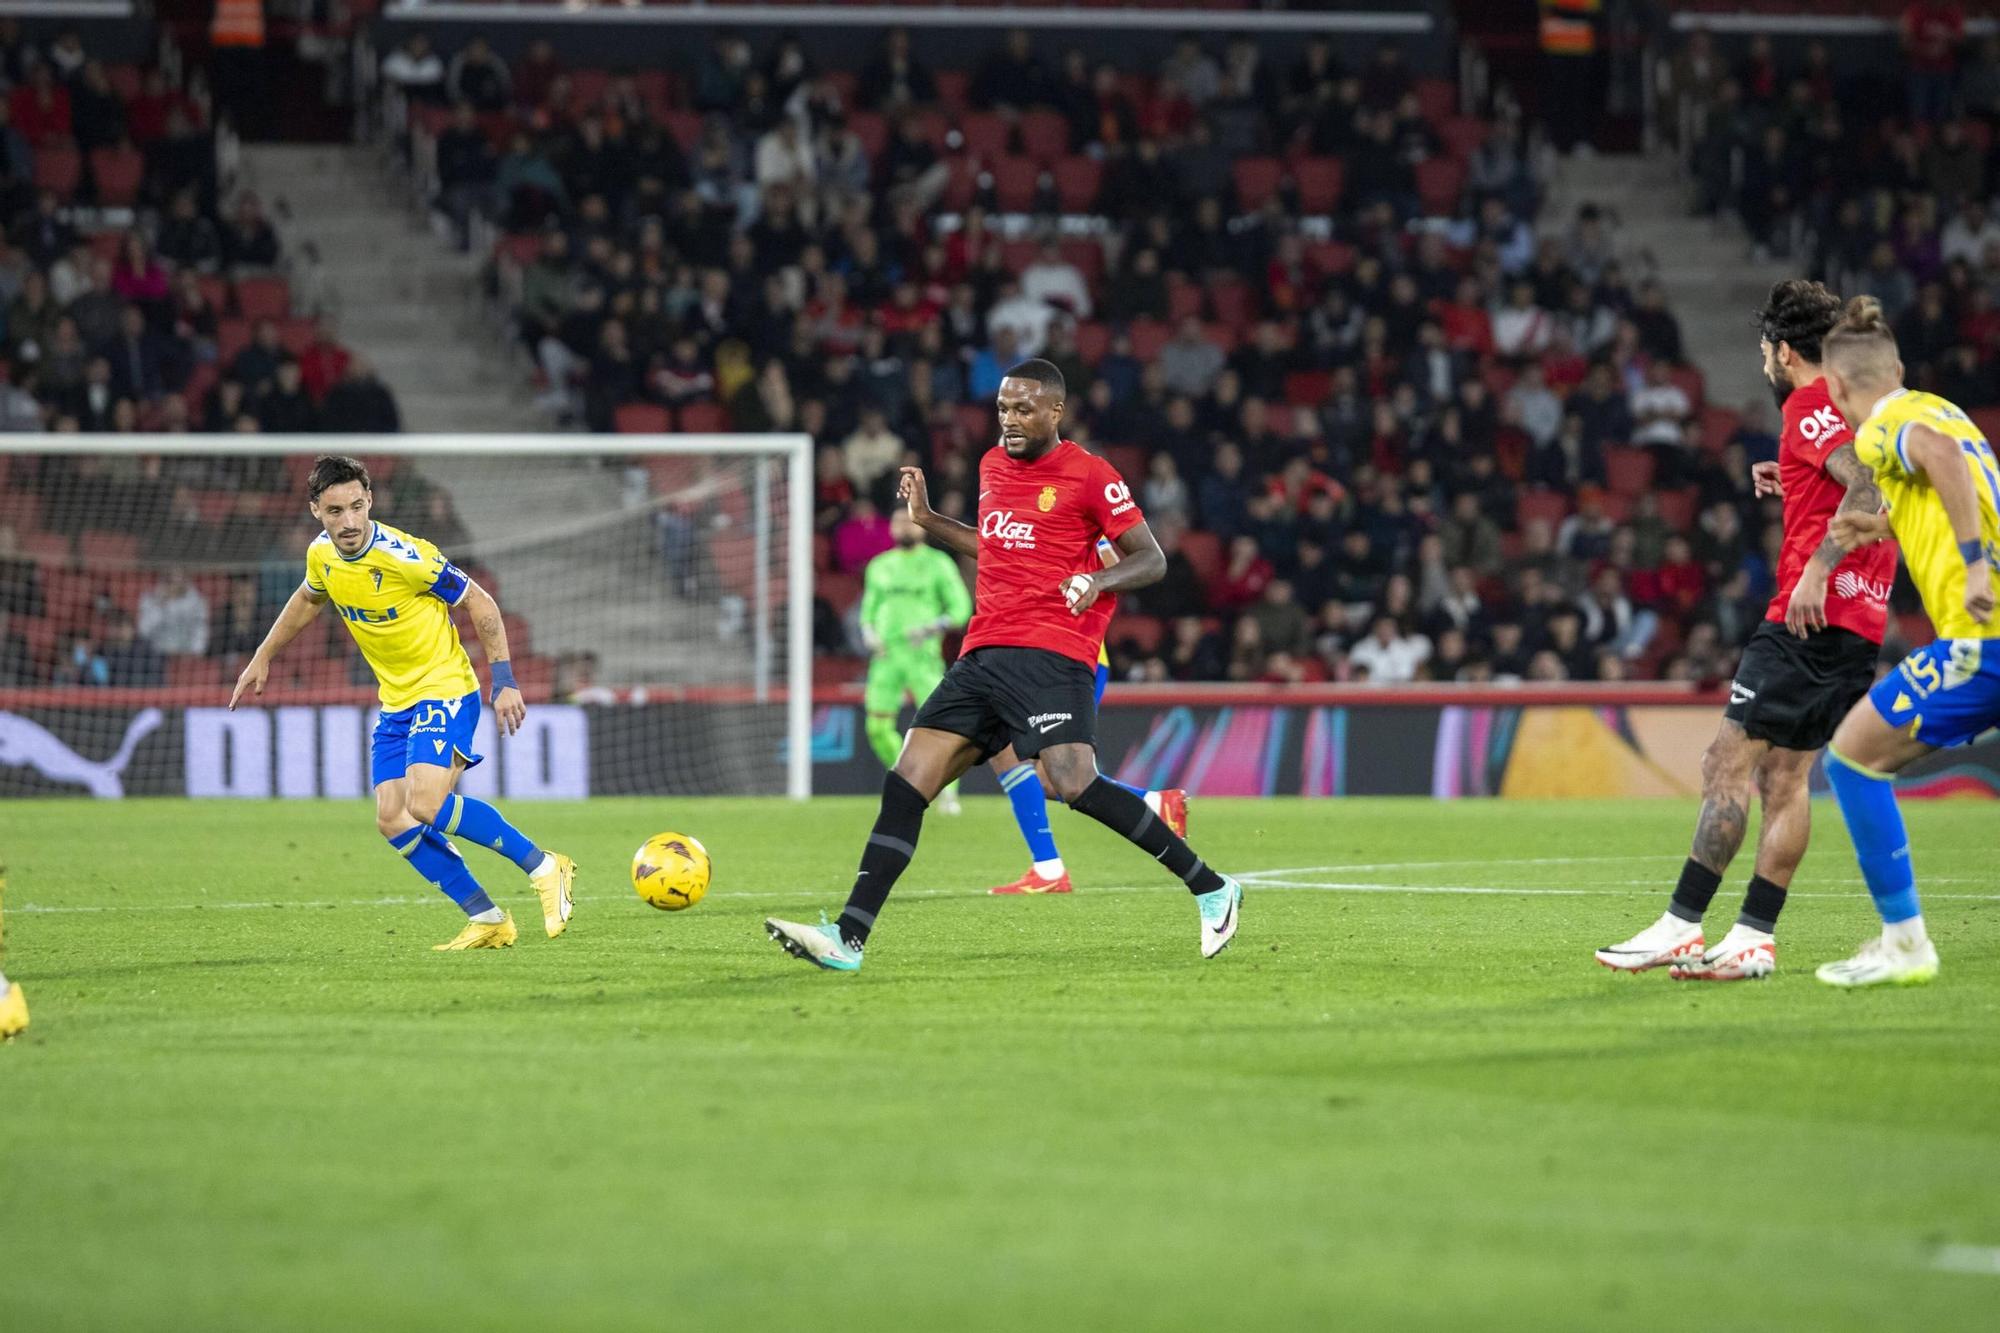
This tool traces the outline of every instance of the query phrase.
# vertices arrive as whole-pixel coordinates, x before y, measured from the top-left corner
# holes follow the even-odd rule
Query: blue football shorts
[[[453,754],[463,758],[468,768],[479,764],[484,757],[473,751],[473,741],[481,710],[480,696],[476,691],[456,700],[426,700],[401,711],[381,713],[373,733],[371,755],[371,786],[404,777],[413,763],[450,767]]]
[[[1969,639],[1938,640],[1915,650],[1871,689],[1869,698],[1888,724],[1927,744],[1940,748],[1967,744],[2000,725],[2000,640]]]

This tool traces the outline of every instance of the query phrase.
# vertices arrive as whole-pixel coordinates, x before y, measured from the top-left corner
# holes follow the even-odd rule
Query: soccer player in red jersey
[[[1165,573],[1165,557],[1116,468],[1058,435],[1066,394],[1063,376],[1054,364],[1037,358],[1009,369],[996,395],[1002,440],[981,459],[977,529],[932,511],[921,471],[904,469],[902,493],[917,524],[952,550],[978,560],[974,607],[959,658],[920,709],[884,785],[882,803],[846,904],[837,921],[814,926],[773,919],[765,923],[770,937],[794,956],[831,970],[858,971],[866,941],[897,878],[912,860],[926,807],[948,783],[1009,746],[1024,762],[1039,759],[1060,800],[1134,842],[1189,887],[1200,913],[1200,954],[1211,958],[1228,944],[1238,927],[1242,890],[1238,882],[1213,870],[1135,794],[1098,774],[1095,747],[1095,664],[1119,592],[1151,585]],[[1112,541],[1121,559],[1106,568],[1096,554],[1099,537]]]
[[[1776,592],[1764,620],[1745,647],[1718,733],[1703,759],[1703,803],[1690,852],[1665,914],[1630,940],[1596,951],[1597,961],[1632,973],[1666,965],[1676,980],[1740,980],[1767,977],[1775,968],[1774,928],[1793,874],[1807,849],[1810,817],[1809,778],[1814,758],[1851,707],[1873,684],[1896,560],[1893,542],[1846,550],[1829,526],[1836,513],[1878,513],[1883,503],[1870,469],[1857,456],[1850,430],[1829,397],[1820,366],[1822,341],[1841,315],[1841,301],[1818,282],[1790,280],[1774,285],[1759,320],[1765,374],[1784,398],[1780,459],[1756,467],[1757,493],[1784,497],[1783,538]],[[1738,921],[1718,945],[1706,947],[1701,920],[1744,838],[1753,788],[1763,807],[1754,871]]]

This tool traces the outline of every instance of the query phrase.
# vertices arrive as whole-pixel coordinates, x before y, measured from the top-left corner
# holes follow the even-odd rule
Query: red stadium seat
[[[1317,407],[1325,403],[1330,394],[1332,379],[1331,373],[1320,371],[1306,371],[1289,373],[1284,380],[1285,399],[1288,405]]]
[[[1181,535],[1179,546],[1197,576],[1198,582],[1205,587],[1222,573],[1224,563],[1221,539],[1214,532],[1191,530]]]
[[[668,113],[662,117],[662,123],[684,152],[692,152],[699,143],[702,130],[702,116],[693,111],[677,110]],[[861,115],[857,114],[849,120],[857,134],[861,133]],[[875,116],[874,124],[879,127],[881,118]],[[862,142],[867,142],[865,135]]]
[[[1207,296],[1199,284],[1176,275],[1169,275],[1168,280],[1168,317],[1175,321],[1191,316],[1198,316],[1203,313]]]
[[[1455,83],[1451,79],[1437,78],[1425,78],[1417,80],[1416,91],[1422,115],[1426,122],[1434,126],[1442,123],[1456,114],[1458,107],[1458,95]]]
[[[958,120],[958,127],[963,136],[965,153],[985,161],[993,161],[1008,154],[1012,127],[1004,117],[992,112],[977,111],[967,113]]]
[[[727,432],[730,428],[728,417],[724,408],[718,404],[706,402],[692,402],[679,407],[676,412],[676,424],[680,432],[686,434],[713,434]]]
[[[696,486],[700,480],[702,463],[700,459],[684,455],[649,456],[645,461],[653,493],[664,496],[678,495]],[[664,415],[666,409],[643,405],[627,405],[632,406],[647,406]],[[631,433],[666,433],[662,431],[647,431]]]
[[[1131,444],[1102,445],[1100,452],[1129,483],[1136,483],[1146,474],[1147,451],[1143,446]]]
[[[127,207],[136,201],[144,172],[144,159],[141,153],[131,147],[105,147],[92,150],[90,159],[98,204],[107,207]]]
[[[1434,216],[1450,216],[1456,214],[1465,176],[1464,163],[1445,157],[1434,157],[1417,162],[1415,172],[1418,195],[1425,213]]]
[[[1038,162],[1050,162],[1065,156],[1070,152],[1068,121],[1060,112],[1044,109],[1027,111],[1020,119],[1019,130],[1024,153]]]
[[[948,179],[943,198],[943,205],[948,212],[963,213],[973,204],[977,193],[979,165],[976,159],[968,156],[959,156],[947,160]]]
[[[315,320],[304,318],[287,318],[279,324],[279,339],[284,348],[294,356],[301,356],[314,345],[317,335],[317,326]]]
[[[1330,241],[1311,244],[1305,249],[1308,262],[1322,274],[1329,276],[1344,274],[1352,268],[1357,257],[1355,247],[1342,242]]]
[[[859,601],[861,592],[861,579],[857,575],[841,572],[832,572],[821,575],[816,581],[816,591],[819,596],[825,598],[836,612],[844,613]]]
[[[1341,196],[1344,182],[1344,165],[1339,159],[1330,157],[1303,157],[1292,163],[1292,174],[1298,185],[1300,207],[1306,214],[1327,214],[1336,210]]]
[[[871,162],[879,162],[890,138],[890,132],[886,119],[878,113],[865,111],[852,114],[849,118],[849,128],[853,130]]]
[[[625,434],[667,434],[672,432],[672,420],[667,408],[649,403],[632,402],[621,405],[614,411],[613,420],[616,433]]]
[[[1260,209],[1276,193],[1284,172],[1283,162],[1274,157],[1250,157],[1237,160],[1232,167],[1238,209],[1248,212]]]
[[[1609,488],[1614,494],[1635,497],[1650,488],[1655,469],[1655,459],[1648,450],[1614,446],[1605,448],[1605,465]]]
[[[822,72],[821,77],[834,88],[843,106],[851,106],[855,104],[859,81],[858,71],[849,69],[830,69]]]
[[[2000,409],[1988,408],[1972,410],[1968,413],[1974,423],[1989,442],[2000,440]]]
[[[266,319],[283,320],[291,314],[291,302],[288,282],[283,277],[265,276],[239,279],[235,285],[237,311],[244,319],[254,321]]]
[[[1149,655],[1157,650],[1164,636],[1164,623],[1157,617],[1139,614],[1116,616],[1108,628],[1105,640],[1113,646],[1128,645],[1139,654]]]
[[[1067,213],[1088,213],[1095,207],[1102,184],[1102,164],[1095,159],[1082,156],[1068,156],[1054,163],[1052,168],[1062,209]]]
[[[1702,449],[1714,453],[1720,453],[1741,426],[1740,414],[1729,408],[1710,406],[1701,409],[1700,414]]]
[[[1686,532],[1692,530],[1697,510],[1699,495],[1697,488],[1691,486],[1679,489],[1654,492],[1661,518],[1670,530]]]
[[[74,195],[82,173],[82,159],[73,142],[46,142],[33,150],[34,158],[33,182],[37,190],[50,191],[66,202]]]
[[[1702,410],[1705,397],[1705,381],[1701,371],[1692,365],[1670,367],[1669,376],[1672,383],[1681,388],[1696,411]]]
[[[80,558],[87,564],[100,567],[128,567],[137,563],[140,550],[140,537],[135,533],[94,529],[86,529],[79,535],[77,544]]]
[[[933,77],[939,102],[947,108],[963,108],[967,103],[971,77],[968,72],[960,70],[938,70]]]
[[[231,364],[239,353],[250,344],[252,333],[249,321],[241,318],[226,318],[218,321],[217,338],[217,358],[219,363],[226,367]]]
[[[1238,333],[1256,316],[1257,293],[1250,284],[1236,277],[1214,279],[1208,286],[1208,296],[1211,310],[1218,321],[1229,326],[1233,333]]]
[[[1155,360],[1164,346],[1173,336],[1171,327],[1162,322],[1148,319],[1132,321],[1127,330],[1130,339],[1133,358],[1144,364]]]
[[[1559,525],[1570,511],[1570,498],[1560,492],[1529,490],[1521,493],[1517,502],[1516,520],[1517,526],[1525,528],[1531,523],[1538,520],[1544,521],[1553,526]]]
[[[1036,260],[1040,247],[1037,241],[1025,239],[1000,242],[1003,265],[1008,272],[1018,274],[1022,272]]]
[[[1087,366],[1094,367],[1099,364],[1108,351],[1111,339],[1109,328],[1101,322],[1087,321],[1077,325],[1076,332],[1079,355]]]
[[[991,165],[998,207],[1005,212],[1025,212],[1032,208],[1038,180],[1042,169],[1038,162],[1026,157],[1011,156],[1000,158]]]
[[[1483,145],[1490,130],[1486,122],[1474,117],[1451,116],[1433,126],[1449,155],[1460,160],[1466,160]]]

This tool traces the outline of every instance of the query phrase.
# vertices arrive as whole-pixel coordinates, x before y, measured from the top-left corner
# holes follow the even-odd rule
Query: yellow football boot
[[[0,1040],[11,1038],[27,1028],[29,1024],[29,1013],[23,989],[18,983],[6,983],[4,990],[0,990]]]
[[[567,855],[551,852],[546,856],[545,869],[529,876],[543,907],[545,928],[548,938],[554,938],[563,933],[573,912],[573,885],[576,868],[575,862]]]
[[[450,941],[433,947],[435,951],[461,951],[477,949],[498,949],[511,947],[518,940],[518,931],[510,913],[503,913],[503,919],[496,923],[483,923],[468,921],[464,929]]]

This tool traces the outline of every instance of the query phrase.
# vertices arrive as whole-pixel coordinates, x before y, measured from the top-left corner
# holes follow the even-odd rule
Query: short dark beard
[[[1060,432],[1057,431],[1040,440],[1030,438],[1025,441],[1026,449],[1019,455],[1009,454],[1018,461],[1029,462],[1038,461],[1054,449],[1060,441]]]

